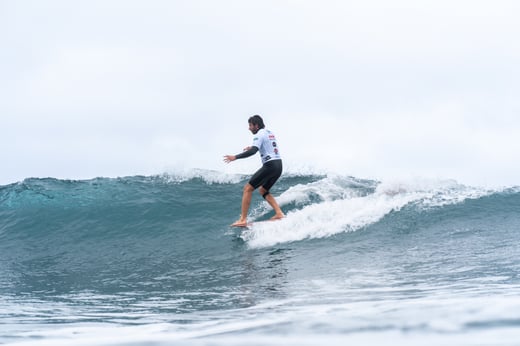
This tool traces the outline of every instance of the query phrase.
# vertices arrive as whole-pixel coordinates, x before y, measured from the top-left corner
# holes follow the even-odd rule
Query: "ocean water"
[[[441,345],[520,345],[520,187],[488,189],[463,185],[454,181],[414,179],[384,182],[337,175],[284,175],[272,191],[288,216],[284,220],[257,224],[246,230],[228,227],[238,217],[242,188],[248,177],[209,171],[194,171],[176,174],[83,180],[31,179],[0,187],[0,345]],[[250,209],[250,220],[267,220],[273,212],[256,193]]]

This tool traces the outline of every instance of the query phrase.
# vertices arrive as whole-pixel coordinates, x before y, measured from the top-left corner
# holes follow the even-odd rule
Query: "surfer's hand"
[[[232,155],[225,155],[224,157],[224,161],[225,163],[229,163],[235,160],[236,160],[236,156]]]

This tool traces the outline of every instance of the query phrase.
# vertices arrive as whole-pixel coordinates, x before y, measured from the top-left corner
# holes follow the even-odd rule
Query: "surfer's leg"
[[[232,226],[246,226],[247,224],[247,216],[252,197],[252,194],[255,188],[250,184],[248,182],[244,187],[241,208],[241,212],[240,219],[233,223]]]
[[[275,220],[278,219],[285,217],[285,215],[282,211],[276,200],[264,187],[260,187],[259,190],[260,193],[263,197],[273,209],[275,213],[275,214],[271,219]]]
[[[275,215],[270,219],[274,220],[283,218],[285,216],[275,198],[269,192],[272,186],[274,185],[281,175],[282,171],[282,160],[272,160],[274,161],[269,161],[263,166],[266,167],[266,173],[264,177],[263,181],[259,189],[259,191],[262,196],[269,204],[273,208]]]

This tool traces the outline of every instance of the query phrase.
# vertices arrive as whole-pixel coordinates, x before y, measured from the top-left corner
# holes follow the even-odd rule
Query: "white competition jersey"
[[[272,160],[280,160],[281,158],[278,146],[275,135],[271,131],[264,129],[260,129],[254,136],[252,145],[258,148],[261,156],[262,164]]]

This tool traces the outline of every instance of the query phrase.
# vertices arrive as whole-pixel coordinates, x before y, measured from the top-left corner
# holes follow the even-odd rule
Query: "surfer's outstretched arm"
[[[247,147],[244,152],[236,155],[225,155],[224,158],[224,162],[229,163],[238,159],[246,158],[251,156],[255,154],[259,150],[257,147],[253,146],[251,147]]]
[[[224,157],[224,161],[225,163],[229,163],[236,160],[236,156],[234,155],[225,155]]]

